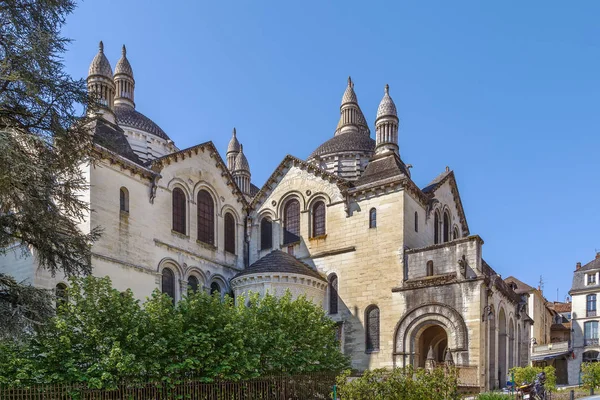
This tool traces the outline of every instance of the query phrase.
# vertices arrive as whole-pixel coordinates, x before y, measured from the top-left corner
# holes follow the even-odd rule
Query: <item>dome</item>
[[[388,116],[393,116],[397,117],[397,110],[394,102],[389,95],[389,85],[385,85],[385,92],[384,96],[379,105],[377,113],[377,119],[381,117]]]
[[[232,137],[228,145],[227,152],[227,153],[232,152],[239,152],[240,150],[240,144],[236,136],[236,130],[234,127]]]
[[[250,171],[250,169],[248,161],[246,157],[243,152],[243,146],[240,146],[240,150],[235,159],[234,170],[235,171],[242,170],[246,171]]]
[[[126,56],[126,49],[125,45],[123,45],[122,50],[122,56],[118,61],[116,65],[114,75],[123,74],[127,75],[133,78],[133,73],[132,68]]]
[[[99,75],[112,79],[113,75],[112,69],[110,64],[108,60],[104,54],[104,48],[103,43],[104,42],[100,41],[99,46],[99,51],[93,60],[89,67],[88,76]]]
[[[257,261],[233,277],[234,280],[239,277],[251,274],[278,273],[299,274],[325,281],[325,279],[317,271],[293,256],[280,250],[273,250],[273,251]]]
[[[134,128],[152,134],[165,140],[170,140],[167,134],[155,123],[150,119],[130,106],[116,105],[114,109],[118,125]]]
[[[373,152],[375,148],[375,140],[365,133],[359,132],[348,132],[335,136],[319,146],[316,150],[311,153],[308,159],[318,156],[323,156],[336,153],[353,152]]]
[[[358,104],[358,102],[356,94],[354,90],[354,84],[351,79],[351,77],[348,77],[348,85],[343,95],[342,101],[342,105],[349,103],[354,103]]]

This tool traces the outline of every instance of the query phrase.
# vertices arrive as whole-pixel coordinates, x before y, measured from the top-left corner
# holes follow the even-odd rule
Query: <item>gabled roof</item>
[[[505,282],[509,284],[511,283],[515,283],[516,287],[515,292],[519,294],[528,293],[534,290],[534,288],[524,283],[516,278],[512,276],[509,276],[509,277],[505,279]]]
[[[367,165],[364,172],[357,180],[353,182],[353,187],[358,187],[393,177],[408,177],[409,175],[408,170],[405,165],[397,154],[398,153],[389,152],[372,158]]]
[[[449,182],[451,189],[458,212],[464,236],[469,234],[469,229],[465,213],[460,196],[457,183],[455,178],[454,171],[448,169],[439,175],[425,187],[421,191],[432,198],[435,197],[435,191],[439,189],[444,183]]]
[[[315,165],[302,160],[288,154],[284,158],[254,197],[250,203],[250,207],[253,208],[258,204],[260,200],[268,195],[274,188],[272,185],[275,184],[279,176],[283,175],[285,168],[293,164],[293,165],[298,166],[312,174],[325,180],[336,183],[341,191],[350,186],[350,182]]]
[[[553,305],[553,309],[558,313],[560,313],[571,312],[572,308],[572,303],[566,303],[558,302],[554,302]]]
[[[100,116],[92,119],[89,125],[93,134],[93,143],[121,156],[140,165],[144,164],[133,150],[130,145],[124,134],[124,131],[117,125],[109,122]]]
[[[147,164],[151,169],[158,172],[166,165],[177,162],[196,155],[201,152],[209,151],[210,157],[215,159],[217,168],[221,169],[221,175],[226,181],[227,185],[231,185],[233,194],[247,207],[248,203],[242,192],[237,185],[231,174],[212,141],[208,141],[203,143],[172,153],[163,156],[150,161]]]
[[[246,275],[264,273],[273,273],[273,272],[298,274],[310,276],[321,280],[326,281],[318,272],[293,256],[280,250],[273,250],[273,251],[257,261],[241,272],[236,275],[233,279]]]

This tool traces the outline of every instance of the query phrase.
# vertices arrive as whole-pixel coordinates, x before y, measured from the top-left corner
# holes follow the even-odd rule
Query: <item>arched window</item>
[[[459,232],[458,227],[455,226],[454,229],[453,236],[453,240],[455,240],[459,239]]]
[[[186,234],[186,197],[182,189],[178,188],[175,188],[172,193],[172,227],[173,231],[183,234]]]
[[[449,216],[447,212],[444,212],[443,221],[443,242],[448,242],[450,239],[450,220]]]
[[[432,260],[428,260],[426,264],[426,276],[432,276],[434,275],[433,268],[433,262]]]
[[[261,220],[260,228],[261,232],[261,250],[272,249],[272,221],[266,217]]]
[[[313,231],[312,237],[315,237],[325,235],[326,231],[325,223],[326,217],[326,209],[324,201],[317,201],[312,208],[312,225]]]
[[[198,240],[211,245],[214,245],[214,202],[211,195],[205,190],[201,190],[198,194],[197,198],[198,222]]]
[[[235,244],[236,229],[234,217],[231,213],[226,213],[224,218],[225,236],[225,250],[230,253],[234,254],[236,253]]]
[[[415,232],[418,232],[418,212],[415,211],[414,216],[414,226]]]
[[[197,277],[193,275],[192,275],[188,277],[188,291],[190,291],[190,290],[194,293],[196,293],[198,291],[199,281]]]
[[[369,228],[376,228],[377,226],[377,213],[375,208],[371,208],[369,212]]]
[[[67,286],[63,283],[58,283],[55,288],[56,306],[58,309],[60,305],[65,304],[68,302]]]
[[[162,292],[168,295],[172,298],[174,303],[175,297],[175,276],[173,272],[170,268],[164,268],[162,271]]]
[[[329,314],[338,314],[338,279],[336,275],[332,274],[329,279]]]
[[[379,351],[379,341],[380,319],[380,314],[379,310],[377,306],[370,306],[366,312],[366,351],[370,352]]]
[[[294,199],[288,201],[284,209],[284,244],[292,243],[296,242],[300,240],[300,204],[298,200]]]
[[[434,244],[438,244],[440,241],[440,233],[439,235],[440,221],[439,213],[437,210],[434,215]]]
[[[221,289],[220,285],[216,282],[213,282],[210,287],[210,291],[211,295],[215,293],[221,294]]]
[[[128,213],[129,211],[129,194],[127,188],[121,186],[120,191],[120,211]]]

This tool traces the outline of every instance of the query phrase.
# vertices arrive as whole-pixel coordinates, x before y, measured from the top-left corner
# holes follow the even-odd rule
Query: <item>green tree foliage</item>
[[[583,385],[588,389],[592,388],[596,388],[600,387],[600,363],[594,362],[586,362],[581,364],[581,369],[582,373],[581,378]]]
[[[0,349],[0,364],[8,366],[0,371],[0,382],[24,383],[85,382],[94,387],[109,387],[124,379],[144,381],[174,379],[190,375],[206,381],[217,379],[236,380],[281,373],[294,374],[317,371],[338,372],[348,367],[348,359],[341,354],[335,336],[334,325],[321,308],[303,298],[292,300],[289,293],[279,299],[269,295],[261,299],[252,296],[249,308],[241,300],[237,306],[228,296],[224,301],[217,295],[211,296],[203,292],[189,294],[175,305],[167,295],[156,292],[143,304],[134,298],[131,291],[120,292],[112,288],[110,278],[88,278],[72,279],[67,302],[60,305],[56,316],[27,342],[17,345],[5,342]]]
[[[403,368],[367,370],[360,378],[351,378],[349,370],[339,376],[337,380],[339,398],[351,400],[420,400],[424,399],[435,400],[441,400],[460,399],[457,375],[455,369],[437,368],[430,372],[423,369],[414,369],[410,367]]]
[[[34,248],[36,260],[53,274],[58,271],[71,275],[91,272],[90,243],[98,237],[98,230],[84,233],[77,227],[88,211],[88,204],[78,195],[88,187],[79,167],[91,154],[90,136],[81,110],[95,106],[89,101],[84,80],[73,80],[64,70],[61,57],[70,41],[59,34],[66,16],[74,10],[74,0],[1,0],[0,8],[0,254],[11,246],[27,251]],[[30,314],[21,311],[34,309],[45,295],[38,291],[38,299],[33,299],[31,290],[16,303],[0,284],[0,336],[25,328],[20,324],[27,322],[41,322],[47,315],[42,308]],[[18,292],[13,285],[13,294]]]
[[[546,381],[545,386],[546,390],[553,392],[556,391],[556,381],[555,368],[551,366],[543,367],[539,367],[528,366],[524,367],[515,367],[509,370],[514,376],[515,383],[518,387],[524,383],[532,383],[535,379],[537,375],[542,371],[546,373]]]

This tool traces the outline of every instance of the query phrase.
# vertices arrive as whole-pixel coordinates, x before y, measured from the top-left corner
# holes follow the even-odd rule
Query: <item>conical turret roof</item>
[[[352,81],[351,77],[349,75],[348,80],[348,85],[343,95],[343,96],[341,104],[342,106],[345,104],[349,103],[353,103],[358,104],[358,102],[356,94],[354,90],[354,84]]]
[[[88,76],[98,75],[106,77],[112,79],[113,75],[112,69],[110,63],[104,54],[104,46],[102,40],[99,43],[99,52],[97,53],[89,67]]]
[[[123,45],[122,50],[122,55],[120,59],[118,61],[116,65],[114,75],[122,74],[127,75],[133,78],[133,73],[131,65],[127,58],[126,53],[126,49],[125,45]]]
[[[229,142],[227,150],[227,153],[234,152],[239,152],[240,150],[240,144],[236,136],[236,128],[233,128],[232,138]]]
[[[385,89],[385,93],[379,105],[376,118],[378,119],[385,116],[393,116],[397,117],[397,110],[395,104],[393,100],[389,94],[389,85],[386,84]]]
[[[240,170],[249,172],[250,170],[249,164],[247,159],[243,152],[243,145],[240,145],[240,149],[235,159],[235,164],[234,171],[240,171]]]

